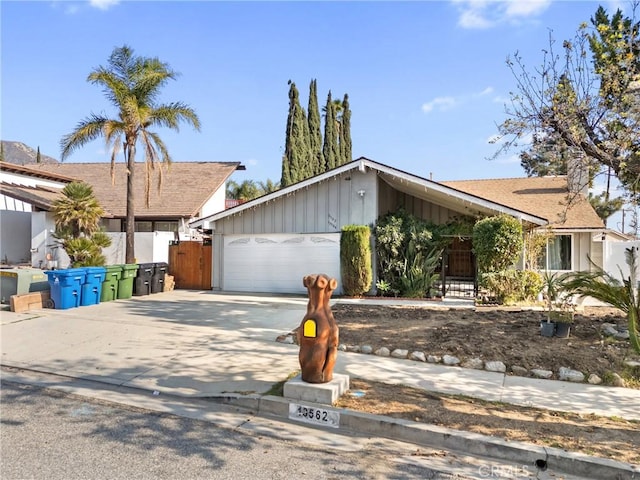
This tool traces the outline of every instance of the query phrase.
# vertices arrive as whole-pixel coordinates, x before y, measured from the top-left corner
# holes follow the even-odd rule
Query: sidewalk
[[[264,393],[299,368],[296,346],[275,342],[275,338],[298,325],[306,309],[306,297],[226,295],[209,292],[182,290],[66,310],[40,310],[20,314],[4,311],[0,313],[1,365],[11,366],[184,396],[213,396],[225,393]],[[623,418],[629,420],[640,420],[640,390],[606,387],[586,384],[512,376],[500,373],[446,366],[356,353],[340,352],[335,371],[368,380],[408,385],[428,390],[520,405]],[[464,301],[457,306],[464,308]]]
[[[296,345],[277,343],[274,338],[298,326],[306,309],[307,297],[229,295],[203,291],[181,290],[65,310],[41,310],[18,314],[6,311],[0,313],[1,365],[184,397],[213,397],[236,398],[238,403],[254,404],[257,409],[286,416],[282,399],[260,396],[299,368]],[[462,395],[513,404],[640,420],[640,390],[510,376],[500,373],[446,366],[357,353],[340,352],[334,372],[374,381],[408,385],[432,391]],[[372,423],[390,425],[398,422],[384,422],[377,416]],[[352,422],[364,415],[354,412]]]

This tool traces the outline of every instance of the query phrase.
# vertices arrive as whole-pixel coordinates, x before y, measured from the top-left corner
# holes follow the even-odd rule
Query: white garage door
[[[258,235],[232,235],[224,237],[223,290],[230,291],[296,293],[306,293],[306,289],[302,284],[303,277],[308,274],[323,273],[338,280],[337,294],[341,292],[340,277],[340,233],[332,234],[280,234]]]

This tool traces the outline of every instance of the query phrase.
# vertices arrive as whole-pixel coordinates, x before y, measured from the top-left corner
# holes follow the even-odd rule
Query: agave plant
[[[599,300],[623,311],[627,315],[630,343],[635,352],[640,353],[640,335],[638,330],[640,311],[640,298],[637,281],[637,248],[633,247],[625,249],[625,259],[630,271],[629,275],[626,279],[620,268],[620,280],[594,264],[593,272],[581,272],[573,273],[562,284],[568,292],[582,296],[587,296]]]

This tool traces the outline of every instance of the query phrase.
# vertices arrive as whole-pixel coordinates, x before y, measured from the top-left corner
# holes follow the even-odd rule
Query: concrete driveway
[[[275,338],[298,325],[306,310],[306,297],[223,295],[205,291],[178,290],[65,310],[39,310],[20,314],[2,311],[0,320],[2,364],[80,378],[183,395],[207,396],[230,392],[247,393],[263,393],[299,368],[297,356],[298,347],[274,342]]]

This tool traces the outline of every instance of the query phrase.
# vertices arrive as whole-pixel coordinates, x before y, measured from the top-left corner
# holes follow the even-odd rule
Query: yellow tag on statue
[[[303,331],[303,336],[305,337],[309,337],[314,338],[317,336],[316,331],[316,323],[313,319],[309,319],[304,322]]]

